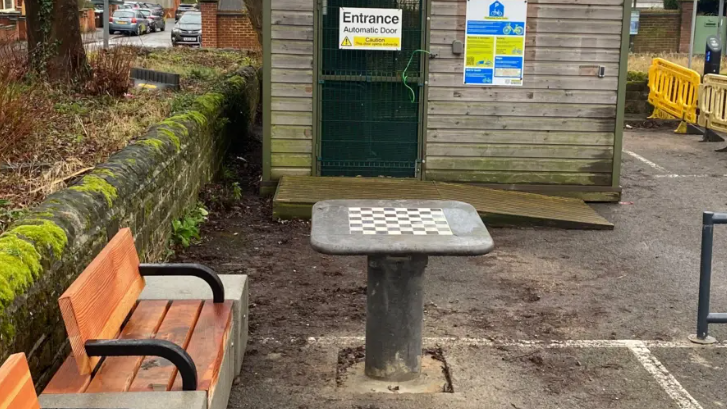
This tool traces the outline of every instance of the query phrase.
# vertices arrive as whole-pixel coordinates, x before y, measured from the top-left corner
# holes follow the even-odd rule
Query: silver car
[[[149,30],[149,24],[147,18],[142,13],[137,10],[130,9],[116,10],[110,19],[109,30],[110,34],[117,32],[134,35],[141,35],[147,33]]]
[[[140,9],[139,10],[147,19],[149,23],[150,32],[155,32],[160,30],[165,32],[166,24],[164,17],[164,10]]]

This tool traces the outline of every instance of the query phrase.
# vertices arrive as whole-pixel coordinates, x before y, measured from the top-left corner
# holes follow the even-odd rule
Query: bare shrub
[[[24,141],[34,132],[47,105],[46,101],[42,99],[38,91],[37,87],[16,81],[12,70],[4,69],[0,71],[0,158],[16,145]]]
[[[122,96],[128,91],[131,84],[130,75],[130,71],[138,53],[138,49],[126,46],[119,46],[108,49],[99,49],[88,53],[91,70],[91,77],[86,85],[86,91],[92,95],[103,95]]]
[[[23,43],[15,41],[9,42],[0,41],[0,70],[0,75],[6,76],[11,80],[16,81],[21,79],[27,75],[29,67],[27,51],[23,48]]]

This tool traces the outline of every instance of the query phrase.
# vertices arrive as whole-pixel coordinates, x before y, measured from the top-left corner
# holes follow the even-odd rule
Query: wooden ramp
[[[546,226],[580,229],[613,229],[613,225],[598,214],[584,202],[578,199],[555,197],[529,193],[492,189],[469,185],[402,179],[288,176],[281,178],[273,203],[273,217],[277,219],[310,218],[312,207],[317,201],[339,199],[415,199],[454,200],[466,202],[475,207],[488,226],[511,226],[515,225]]]

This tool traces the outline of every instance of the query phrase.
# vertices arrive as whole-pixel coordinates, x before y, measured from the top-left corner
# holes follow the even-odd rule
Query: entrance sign
[[[362,50],[401,51],[402,26],[402,9],[353,8],[341,7],[339,15],[339,49]]]
[[[492,86],[523,86],[524,52],[527,12],[527,0],[467,0],[464,73],[464,83],[469,85]]]

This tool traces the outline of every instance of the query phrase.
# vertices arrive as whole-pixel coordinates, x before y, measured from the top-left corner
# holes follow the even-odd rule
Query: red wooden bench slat
[[[217,304],[207,299],[204,303],[187,350],[195,363],[198,375],[198,390],[208,391],[208,396],[212,396],[218,377],[225,349],[224,349],[230,330],[232,311],[232,301],[228,300],[223,303]],[[177,374],[172,390],[182,390],[181,377]]]
[[[78,369],[81,374],[92,373],[100,358],[89,358],[85,351],[85,342],[90,339],[112,339],[117,336],[121,325],[135,304],[144,286],[144,279],[138,272],[139,261],[130,229],[126,228],[120,230],[115,236],[64,293],[59,300],[59,304]]]
[[[107,357],[101,365],[98,371],[94,376],[85,393],[115,392],[126,392],[129,388],[144,357]],[[165,300],[154,300],[152,301],[140,301],[128,322],[124,327],[119,338],[124,339],[145,339],[154,338],[166,314],[169,302]]]
[[[34,387],[26,358],[24,353],[19,353],[10,356],[0,368],[0,409],[39,409],[40,407]]]
[[[91,374],[81,375],[78,369],[76,360],[71,353],[67,358],[56,373],[43,391],[43,394],[55,394],[78,393],[85,392],[91,380]]]
[[[162,339],[170,341],[186,349],[190,340],[202,307],[203,300],[178,300],[173,301],[157,333],[156,339]],[[146,357],[143,361],[129,390],[130,392],[151,391],[166,391],[170,389],[174,381],[177,371],[176,367],[167,359],[156,357]]]

